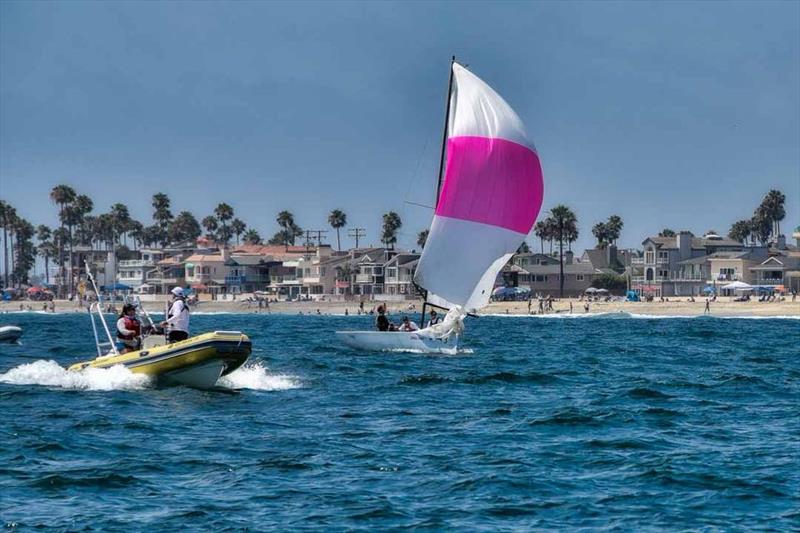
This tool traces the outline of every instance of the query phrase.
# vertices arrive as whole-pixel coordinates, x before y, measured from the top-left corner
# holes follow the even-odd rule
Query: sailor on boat
[[[176,287],[171,290],[172,303],[167,314],[167,320],[161,323],[162,327],[168,328],[167,339],[168,343],[172,343],[182,341],[189,338],[189,311],[186,303],[184,290],[180,287]]]
[[[430,312],[430,318],[425,327],[428,328],[434,325],[441,323],[441,319],[433,308]]]
[[[397,331],[411,332],[409,331],[418,331],[419,329],[416,323],[410,320],[407,315],[402,318],[402,322]]]
[[[141,323],[136,317],[136,307],[128,303],[123,306],[122,312],[116,324],[117,332],[117,337],[123,346],[120,352],[122,354],[141,349]]]
[[[379,331],[390,331],[392,326],[385,314],[386,313],[386,309],[384,305],[379,305],[377,308],[378,315],[376,319],[376,326]]]

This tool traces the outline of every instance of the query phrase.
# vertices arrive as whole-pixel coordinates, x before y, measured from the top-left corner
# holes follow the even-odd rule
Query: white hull
[[[0,342],[13,342],[17,341],[22,334],[22,329],[16,326],[2,326],[0,329]]]
[[[361,350],[370,351],[399,351],[453,354],[457,353],[459,341],[459,335],[452,335],[447,338],[426,336],[423,329],[417,332],[392,332],[370,331],[339,331],[335,334],[341,342],[350,347]]]
[[[209,389],[215,386],[225,367],[224,361],[216,359],[209,362],[174,371],[164,375],[165,380],[186,386],[201,389]]]

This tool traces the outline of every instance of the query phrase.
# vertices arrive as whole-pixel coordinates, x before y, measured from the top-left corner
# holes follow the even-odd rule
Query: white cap
[[[179,287],[175,287],[170,291],[173,295],[178,296],[184,296],[184,292],[183,288]]]

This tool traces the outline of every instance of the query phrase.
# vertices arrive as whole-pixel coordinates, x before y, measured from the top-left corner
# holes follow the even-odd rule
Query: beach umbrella
[[[597,289],[596,293],[606,293],[610,292],[608,290],[604,288]]]
[[[590,294],[598,292],[598,289],[597,289],[593,287],[590,287],[585,290],[585,293],[590,293]]]
[[[705,286],[707,287],[703,288],[703,292],[707,294],[716,292],[716,289],[712,286]]]
[[[724,290],[744,291],[751,290],[755,287],[747,283],[739,281],[735,281],[721,287]]]
[[[43,292],[43,289],[40,287],[33,286],[35,287],[31,287],[26,291],[29,293],[36,293]]]

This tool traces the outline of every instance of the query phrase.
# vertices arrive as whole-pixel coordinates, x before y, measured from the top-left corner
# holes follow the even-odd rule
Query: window
[[[582,274],[577,274],[576,276],[576,280],[579,281],[584,281],[584,275]]]
[[[547,280],[547,276],[543,275],[535,275],[535,282],[546,282]]]
[[[654,250],[647,250],[645,253],[645,263],[650,264],[654,263],[655,255],[655,254]]]
[[[662,278],[668,278],[669,276],[669,271],[665,269],[659,269],[658,272],[658,276]]]
[[[389,267],[388,269],[387,267],[387,275],[388,277],[393,278],[397,277],[397,268],[393,267]]]
[[[663,259],[665,260],[669,258],[669,252],[667,251],[659,251],[658,253],[658,257],[659,259]]]

